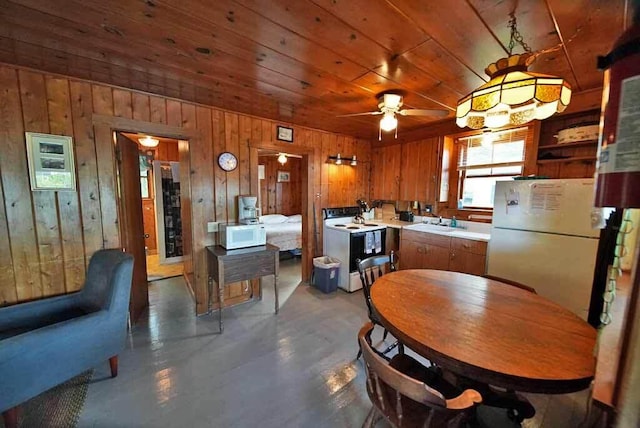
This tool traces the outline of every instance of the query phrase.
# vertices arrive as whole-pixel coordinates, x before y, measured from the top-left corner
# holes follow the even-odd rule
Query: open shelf
[[[579,156],[566,158],[556,159],[542,159],[537,161],[537,164],[559,163],[563,163],[583,161],[594,161],[598,158],[594,155],[595,156]]]
[[[538,149],[539,151],[548,150],[557,150],[567,148],[594,146],[598,143],[598,140],[587,140],[585,141],[581,141],[568,143],[549,145],[539,146]]]

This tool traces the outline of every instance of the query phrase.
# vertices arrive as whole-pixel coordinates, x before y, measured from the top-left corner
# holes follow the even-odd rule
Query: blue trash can
[[[312,284],[318,289],[324,293],[328,293],[335,292],[338,287],[339,272],[341,261],[335,258],[327,256],[320,257],[313,258],[313,265],[314,265],[312,277]]]

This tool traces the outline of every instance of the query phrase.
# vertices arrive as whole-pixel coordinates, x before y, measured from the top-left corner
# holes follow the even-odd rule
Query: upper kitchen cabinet
[[[407,201],[425,201],[430,204],[435,204],[438,185],[438,159],[440,146],[438,137],[426,139],[403,144],[401,157],[400,172],[399,199]]]
[[[371,181],[370,179],[371,187],[370,195],[371,199],[399,200],[399,191],[401,167],[401,159],[402,149],[400,144],[397,145],[380,147],[371,150]]]

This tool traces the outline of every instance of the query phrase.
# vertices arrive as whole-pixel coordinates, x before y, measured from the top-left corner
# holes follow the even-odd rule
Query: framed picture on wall
[[[28,132],[25,132],[31,186],[31,190],[76,191],[76,181],[74,159],[72,143],[72,137]]]
[[[293,142],[293,129],[291,128],[286,127],[282,126],[277,126],[277,140],[288,142]]]
[[[278,171],[277,176],[277,182],[289,182],[290,180],[290,172],[288,171]]]

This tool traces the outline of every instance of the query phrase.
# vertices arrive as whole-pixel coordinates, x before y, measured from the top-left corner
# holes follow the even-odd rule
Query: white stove
[[[338,208],[323,208],[323,251],[325,255],[339,259],[341,263],[338,286],[346,291],[351,292],[358,290],[362,287],[357,268],[356,260],[385,253],[386,226],[377,224],[373,221],[367,220],[364,224],[354,223],[354,217],[360,213],[359,207],[342,207]]]

